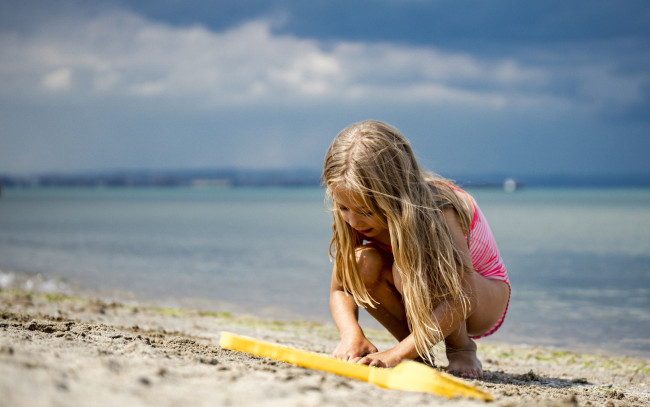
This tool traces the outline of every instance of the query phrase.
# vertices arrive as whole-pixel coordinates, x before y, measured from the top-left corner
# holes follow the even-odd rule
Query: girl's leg
[[[446,355],[449,362],[446,371],[464,377],[468,377],[477,378],[482,376],[482,365],[477,356],[477,346],[467,333],[467,326],[465,320],[458,328],[445,338]]]
[[[482,335],[491,329],[498,321],[502,316],[506,309],[510,296],[510,289],[507,283],[499,280],[494,280],[486,278],[475,272],[468,272],[466,277],[470,287],[471,314],[467,317],[467,331],[470,336],[474,337]]]
[[[470,337],[480,336],[491,329],[501,317],[505,311],[509,297],[509,287],[505,282],[487,279],[475,272],[468,272],[466,277],[473,295],[470,295],[472,312],[464,323],[445,338],[446,352],[449,363],[447,370],[465,377],[482,377],[482,366],[476,355],[477,346]]]
[[[396,287],[393,277],[393,259],[390,254],[371,246],[365,246],[357,248],[357,263],[366,288],[371,296],[376,302],[374,308],[367,306],[366,311],[379,322],[400,342],[410,334],[405,309],[402,300],[402,296]]]
[[[479,336],[492,328],[503,314],[509,298],[509,288],[506,283],[496,280],[489,280],[474,272],[468,272],[467,279],[471,293],[471,312],[466,321],[445,338],[449,365],[447,369],[467,377],[482,377],[482,366],[476,355],[476,345],[470,336]],[[366,287],[372,297],[376,301],[375,308],[369,307],[365,309],[377,320],[400,342],[410,334],[402,296],[402,288],[401,279],[396,269],[391,255],[371,246],[357,248],[357,262]]]

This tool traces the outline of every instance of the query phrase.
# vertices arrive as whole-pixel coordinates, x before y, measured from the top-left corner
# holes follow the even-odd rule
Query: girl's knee
[[[356,257],[357,265],[366,289],[370,291],[381,283],[385,279],[383,275],[386,269],[386,260],[376,248],[364,246],[356,249]]]

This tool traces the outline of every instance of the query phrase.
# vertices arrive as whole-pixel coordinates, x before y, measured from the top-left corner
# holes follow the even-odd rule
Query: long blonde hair
[[[389,231],[395,264],[402,280],[404,301],[409,327],[414,336],[417,351],[420,356],[433,363],[432,349],[443,337],[433,312],[436,306],[448,300],[461,305],[465,314],[467,307],[467,296],[461,285],[463,270],[471,268],[472,264],[464,264],[443,217],[443,208],[452,207],[459,213],[462,228],[468,237],[473,211],[466,201],[461,199],[450,181],[435,174],[422,171],[408,142],[398,130],[385,123],[370,120],[354,124],[346,128],[335,138],[326,155],[322,177],[333,212],[333,235],[329,249],[330,255],[334,260],[334,272],[343,289],[352,295],[359,306],[374,307],[375,303],[365,287],[357,266],[355,251],[363,242],[363,237],[344,221],[332,197],[333,189],[341,185],[362,197],[364,205],[383,220]]]

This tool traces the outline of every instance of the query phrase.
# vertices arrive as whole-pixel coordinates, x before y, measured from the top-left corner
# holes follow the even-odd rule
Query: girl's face
[[[335,187],[332,191],[332,197],[341,216],[350,226],[363,235],[367,237],[372,238],[382,243],[390,244],[390,236],[384,221],[363,204],[363,201],[359,195],[344,187]]]

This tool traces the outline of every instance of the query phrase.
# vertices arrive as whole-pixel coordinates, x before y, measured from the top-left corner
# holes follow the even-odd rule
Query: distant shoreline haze
[[[320,170],[298,169],[255,170],[235,169],[158,171],[153,170],[77,172],[61,173],[44,173],[28,175],[0,174],[0,187],[8,188],[15,187],[187,187],[258,187],[265,186],[288,187],[314,187],[320,185]],[[524,187],[650,187],[650,174],[593,174],[589,175],[579,174],[491,174],[441,174],[462,185],[470,187],[485,187],[502,188],[507,180],[519,188]]]

